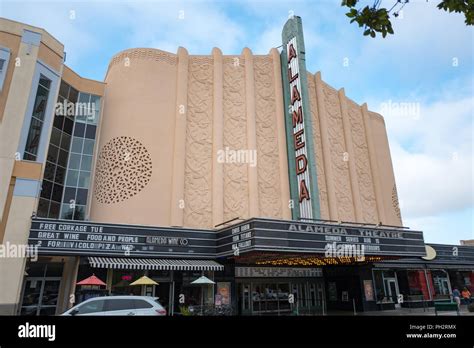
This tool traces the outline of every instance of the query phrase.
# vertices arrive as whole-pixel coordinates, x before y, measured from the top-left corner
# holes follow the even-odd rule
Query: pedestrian
[[[471,293],[465,286],[461,294],[462,295],[463,303],[469,305],[471,302]]]
[[[455,287],[452,293],[452,296],[458,307],[459,309],[460,305],[461,299],[460,300],[461,296],[461,295],[458,289],[456,288]]]

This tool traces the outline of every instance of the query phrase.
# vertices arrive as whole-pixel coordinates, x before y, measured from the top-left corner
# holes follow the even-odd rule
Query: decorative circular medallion
[[[112,139],[103,146],[99,155],[95,177],[95,196],[98,202],[107,204],[116,203],[123,201],[138,194],[149,182],[152,174],[152,162],[150,154],[143,145],[137,140],[133,138],[125,136],[121,136]]]

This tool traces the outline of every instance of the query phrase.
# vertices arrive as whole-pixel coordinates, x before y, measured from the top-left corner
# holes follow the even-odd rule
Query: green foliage
[[[370,35],[372,38],[376,38],[377,33],[381,34],[384,39],[387,34],[394,34],[394,33],[390,19],[390,14],[392,13],[394,17],[398,17],[400,11],[410,0],[391,0],[395,2],[390,9],[380,7],[382,0],[372,0],[374,1],[372,6],[366,6],[359,9],[355,8],[360,0],[342,0],[341,6],[347,7],[351,10],[345,14],[350,20],[351,23],[356,22],[359,26],[364,28],[364,35],[366,36]],[[474,25],[474,0],[443,0],[437,7],[446,11],[460,13],[464,13],[466,25]]]
[[[180,313],[184,316],[191,316],[192,314],[189,309],[189,307],[185,306],[181,306],[179,307],[180,309]]]
[[[437,5],[438,9],[442,9],[446,11],[458,13],[464,13],[465,17],[465,25],[474,25],[474,0],[444,0]]]

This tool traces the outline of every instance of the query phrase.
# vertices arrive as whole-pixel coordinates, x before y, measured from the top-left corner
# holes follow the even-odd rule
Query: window
[[[69,165],[68,167],[72,169],[78,169],[80,168],[80,164],[81,156],[77,154],[71,154],[69,160]]]
[[[84,139],[79,137],[74,136],[73,139],[72,143],[71,152],[76,153],[82,153],[82,149],[84,141]]]
[[[132,300],[133,304],[135,309],[142,309],[151,308],[154,306],[148,302],[144,300]]]
[[[76,314],[87,314],[101,312],[104,310],[104,300],[96,300],[89,302],[82,305],[77,308],[79,312]]]
[[[134,309],[134,305],[133,300],[123,299],[108,299],[105,307],[105,311],[109,311],[128,310],[132,310]]]
[[[0,93],[3,89],[3,87],[7,72],[8,64],[10,56],[10,49],[4,47],[0,47]]]
[[[43,124],[43,122],[35,118],[32,118],[28,134],[26,147],[25,148],[25,152],[24,159],[35,161],[38,150],[40,138]]]
[[[53,125],[47,157],[44,179],[49,182],[42,196],[44,200],[41,204],[42,211],[47,211],[48,217],[79,220],[85,219],[91,172],[93,165],[94,150],[100,106],[100,97],[80,92],[61,80],[57,102],[63,107],[57,107]],[[46,106],[43,102],[45,91],[49,91],[50,81],[41,77],[39,84],[39,96],[35,108],[35,126],[31,131],[31,139],[38,138],[38,130],[42,124],[38,125],[44,117],[43,111]],[[60,206],[60,211],[56,216],[52,216],[51,211],[54,202],[54,212],[58,211],[55,207]],[[33,150],[35,142],[31,140]]]
[[[68,175],[66,183],[67,186],[71,186],[76,187],[77,185],[79,175],[79,171],[73,170],[68,170]]]
[[[90,176],[90,172],[80,171],[79,176],[79,178],[78,187],[83,188],[89,188]]]
[[[61,219],[67,219],[71,220],[73,218],[74,210],[75,209],[71,208],[71,204],[62,204],[61,211]]]
[[[78,188],[77,191],[76,199],[76,203],[80,205],[86,205],[87,201],[88,190],[86,189],[82,189]]]
[[[49,218],[58,216],[59,214],[60,208],[60,204],[52,201],[51,200],[50,207],[48,215]]]
[[[84,143],[83,153],[86,154],[92,155],[93,153],[94,145],[94,141],[92,140],[86,139],[85,138]]]
[[[43,126],[43,123],[47,106],[49,91],[51,85],[51,81],[41,74],[40,76],[38,87],[35,98],[34,103],[31,121],[29,128],[23,159],[27,160],[36,161],[38,152],[39,144]],[[60,139],[52,139],[56,141],[55,145],[59,145],[58,140]]]
[[[50,202],[49,199],[40,199],[37,211],[37,216],[40,217],[48,217],[49,203]]]
[[[83,220],[85,216],[91,171],[93,163],[93,154],[97,129],[97,120],[99,115],[100,97],[80,92],[65,82],[61,80],[57,102],[61,107],[56,107],[47,158],[44,180],[47,181],[42,196],[41,208],[42,212],[46,211],[47,216],[51,218],[58,218]],[[31,149],[26,155],[34,158],[35,145],[39,142],[33,140],[39,138],[39,136],[46,107],[45,100],[46,99],[52,82],[42,76],[40,78],[33,119],[35,120],[30,132],[29,141]]]
[[[81,170],[89,171],[91,170],[92,156],[84,155],[82,157],[81,166]]]

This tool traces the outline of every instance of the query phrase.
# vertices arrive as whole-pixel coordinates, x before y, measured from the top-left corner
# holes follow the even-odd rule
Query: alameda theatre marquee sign
[[[183,228],[157,227],[133,225],[124,225],[65,220],[33,219],[28,243],[37,247],[40,255],[61,255],[155,257],[168,256],[190,258],[215,258],[235,255],[236,250],[241,254],[253,251],[277,251],[295,253],[300,252],[318,254],[324,254],[327,243],[335,243],[363,245],[367,254],[378,255],[409,256],[424,256],[426,252],[422,232],[403,229],[387,228],[370,228],[363,226],[308,223],[271,219],[253,218],[238,224],[218,230],[199,230]]]

